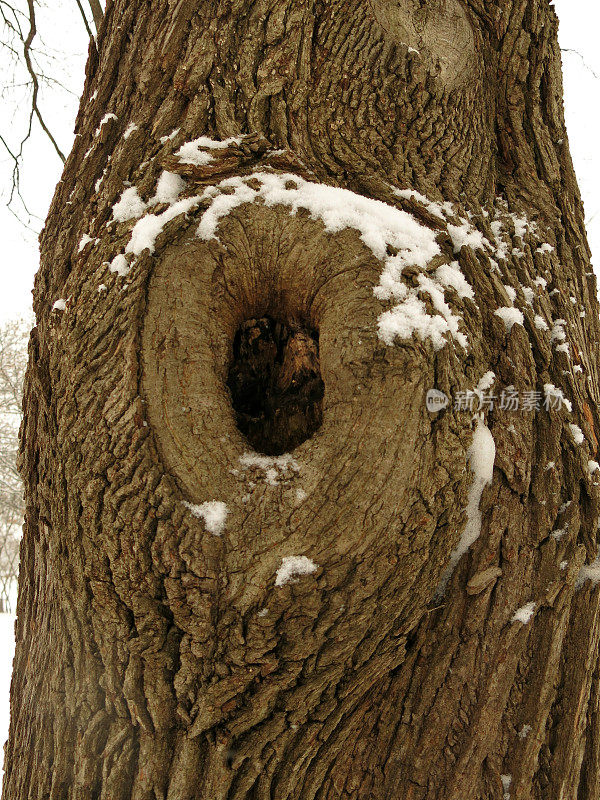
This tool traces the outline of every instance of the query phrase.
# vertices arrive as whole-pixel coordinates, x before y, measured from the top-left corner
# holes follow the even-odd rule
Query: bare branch
[[[592,74],[595,79],[600,79],[600,77],[589,65],[583,56],[578,50],[570,48],[561,48],[561,52],[566,53],[572,53],[578,56],[582,62],[584,67]]]
[[[104,16],[104,14],[99,0],[88,0],[92,13],[97,33],[99,32]]]
[[[44,120],[38,106],[39,81],[31,60],[31,46],[37,32],[35,15],[34,0],[28,0],[29,17],[30,27],[28,35],[24,42],[24,48],[23,49],[26,66],[32,81],[32,115],[36,116],[40,125],[54,147],[60,159],[65,162],[65,157]],[[30,117],[29,127],[26,139],[30,137],[31,131],[32,116]]]
[[[76,0],[77,5],[84,23],[86,30],[90,39],[93,39],[93,34],[88,22],[83,6],[80,0]]]

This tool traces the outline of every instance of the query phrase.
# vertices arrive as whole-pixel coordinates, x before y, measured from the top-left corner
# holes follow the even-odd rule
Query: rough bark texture
[[[570,800],[597,800],[600,794],[600,590],[581,568],[597,558],[598,475],[588,468],[598,447],[598,303],[564,125],[556,16],[547,0],[401,0],[204,0],[109,0],[96,52],[91,52],[76,137],[42,237],[23,431],[22,470],[27,492],[10,731],[3,792],[7,800]],[[228,176],[292,173],[401,207],[437,234],[441,252],[425,269],[406,269],[402,279],[411,287],[441,265],[457,260],[475,296],[445,295],[469,342],[466,349],[451,337],[441,350],[417,336],[388,345],[378,337],[377,319],[388,306],[374,295],[383,265],[351,227],[334,233],[306,212],[248,201],[220,221],[217,240],[201,241],[195,232],[211,198],[172,219],[123,276],[107,268],[128,243],[135,220],[116,222],[111,211],[128,183],[148,202],[164,166],[185,177],[188,197]],[[553,383],[573,405],[516,414],[495,407],[483,415],[497,445],[494,478],[481,497],[482,533],[438,591],[465,525],[473,476],[467,457],[473,434],[473,415],[453,408],[430,415],[424,395],[433,386],[451,396],[474,388],[490,369],[500,386],[531,392]],[[306,402],[274,402],[310,435],[292,454],[271,462],[249,459],[228,386],[252,379],[266,369],[271,393],[315,380]],[[246,367],[234,352],[251,320],[282,326],[269,355]],[[246,134],[199,167],[182,164],[175,154],[182,144],[203,135],[219,140]],[[230,514],[217,537],[188,504],[226,502]],[[453,246],[452,227],[468,217],[495,247]],[[308,556],[318,569],[289,583],[275,585],[282,558]],[[513,304],[525,315],[509,332],[495,310]],[[441,215],[428,202],[394,190],[411,189],[447,206]],[[530,622],[513,621],[516,610],[534,602]]]

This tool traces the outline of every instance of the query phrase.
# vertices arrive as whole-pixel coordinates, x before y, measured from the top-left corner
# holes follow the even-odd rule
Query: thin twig
[[[79,9],[87,32],[90,39],[93,39],[93,34],[88,22],[83,6],[80,0],[76,0],[77,5]]]
[[[574,49],[570,48],[561,48],[561,52],[565,52],[572,53],[578,56],[581,60],[584,66],[596,79],[600,79],[600,77],[589,65],[586,61],[582,54],[578,51]]]
[[[31,46],[37,32],[36,27],[34,0],[28,0],[30,27],[28,35],[24,42],[24,57],[26,65],[32,81],[32,112],[37,118],[40,125],[54,147],[60,159],[65,162],[65,157],[44,120],[38,106],[38,98],[39,86],[38,77],[33,66],[31,59]],[[29,138],[31,131],[31,116],[29,128],[26,138]]]

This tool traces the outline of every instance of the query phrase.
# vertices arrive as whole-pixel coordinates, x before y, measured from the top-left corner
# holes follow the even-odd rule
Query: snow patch
[[[531,619],[534,613],[536,607],[536,603],[532,601],[523,606],[516,611],[511,620],[511,622],[520,622],[523,624],[527,624]]]
[[[467,509],[467,522],[458,544],[451,554],[449,564],[442,577],[437,594],[442,595],[455,568],[462,557],[477,540],[481,532],[481,514],[479,507],[482,495],[486,486],[492,482],[496,450],[495,443],[491,432],[480,415],[477,420],[472,442],[467,454],[467,458],[474,476],[473,482],[469,491]]]
[[[123,138],[126,140],[137,130],[139,129],[137,125],[131,122],[123,134]]]
[[[239,145],[242,141],[242,137],[232,137],[222,141],[216,141],[204,136],[195,140],[188,142],[181,146],[175,154],[183,164],[189,164],[197,166],[204,166],[212,162],[214,158],[211,154],[206,152],[206,150],[215,149],[225,149],[233,144]]]
[[[458,262],[453,262],[450,264],[445,264],[440,266],[436,271],[436,279],[445,287],[455,289],[460,298],[468,298],[474,300],[474,291],[460,270]]]
[[[594,586],[600,583],[600,551],[599,549],[598,556],[593,563],[584,565],[581,569],[575,583],[575,589],[580,589],[586,581],[590,581]]]
[[[524,724],[518,733],[518,737],[523,740],[525,739],[532,730],[532,726],[528,724]]]
[[[561,404],[565,406],[568,412],[572,413],[572,402],[565,398],[563,391],[550,383],[546,383],[543,387],[547,408],[553,408],[560,407]]]
[[[119,118],[113,113],[107,113],[101,120],[97,129],[94,135],[97,137],[101,132],[103,126],[111,120],[116,120]]]
[[[494,313],[502,319],[505,325],[506,331],[510,332],[515,324],[523,325],[524,319],[524,315],[519,309],[512,307],[503,307],[496,310]]]
[[[179,175],[167,171],[163,171],[157,183],[156,190],[154,197],[149,201],[149,205],[154,205],[158,203],[165,203],[171,205],[177,202],[181,193],[186,187],[186,181]]]
[[[66,310],[66,300],[61,298],[55,301],[52,307],[52,310],[60,311],[62,312]]]
[[[451,269],[434,277],[420,275],[417,288],[409,288],[402,279],[403,269],[408,266],[424,269],[440,251],[435,232],[422,225],[408,213],[380,201],[364,197],[348,190],[307,181],[293,174],[255,173],[245,178],[237,177],[227,179],[205,191],[202,199],[211,198],[211,206],[203,213],[198,229],[198,237],[204,240],[216,239],[219,222],[234,209],[244,204],[262,200],[266,206],[284,205],[294,215],[301,209],[309,212],[312,218],[320,220],[329,232],[336,233],[348,228],[357,230],[363,242],[384,265],[379,284],[373,291],[379,300],[397,300],[397,304],[379,317],[379,337],[390,346],[396,338],[408,339],[415,333],[422,339],[431,339],[436,349],[443,347],[448,333],[466,349],[467,337],[459,331],[459,318],[453,314],[444,297],[445,285],[458,285],[462,296],[472,296],[472,289],[458,271],[456,261]],[[437,314],[430,315],[420,297],[421,292],[430,295]],[[221,189],[228,189],[230,194],[220,194]],[[251,180],[258,188],[248,185]]]
[[[584,443],[585,439],[584,435],[580,427],[575,424],[569,423],[569,428],[574,440],[577,445],[580,445]]]
[[[286,478],[290,470],[296,472],[300,472],[300,467],[297,461],[289,454],[284,454],[280,456],[267,456],[252,452],[247,452],[240,457],[239,461],[244,468],[258,468],[264,472],[264,478],[268,485],[272,486],[276,486],[281,478]]]
[[[459,226],[449,224],[448,229],[453,245],[455,253],[459,253],[462,248],[466,246],[475,249],[484,249],[485,245],[489,244],[483,234],[467,222],[465,222]]]
[[[115,273],[121,277],[126,277],[129,273],[131,269],[131,266],[124,254],[119,254],[114,257],[112,261],[109,265],[109,270],[111,273]]]
[[[195,505],[185,501],[182,503],[195,517],[203,519],[208,532],[216,536],[221,536],[224,530],[229,511],[227,506],[224,502],[214,500],[203,503],[199,505]]]
[[[294,556],[282,558],[282,563],[276,574],[275,586],[280,587],[290,582],[295,582],[297,578],[314,573],[317,569],[317,565],[305,556]]]
[[[180,128],[178,128],[173,130],[170,134],[163,136],[159,139],[160,143],[164,144],[169,141],[172,141],[177,136],[180,131]]]
[[[552,330],[551,335],[551,343],[554,343],[556,341],[560,342],[564,342],[567,338],[566,333],[564,329],[567,323],[564,319],[559,319],[554,321]]]
[[[512,304],[514,305],[515,301],[516,301],[517,293],[514,287],[505,284],[504,287],[507,294]]]
[[[92,237],[85,233],[81,238],[78,247],[78,252],[82,252],[87,245],[88,244],[93,242],[95,243],[99,241],[99,240]]]
[[[131,219],[136,219],[140,217],[145,213],[147,206],[145,202],[140,198],[136,187],[129,187],[123,191],[120,199],[113,207],[113,219],[119,222],[125,222]]]
[[[149,214],[141,218],[132,229],[130,240],[126,248],[126,252],[137,256],[147,249],[150,253],[154,253],[156,240],[163,230],[166,224],[180,215],[187,213],[199,205],[201,198],[198,196],[179,200],[159,215]]]

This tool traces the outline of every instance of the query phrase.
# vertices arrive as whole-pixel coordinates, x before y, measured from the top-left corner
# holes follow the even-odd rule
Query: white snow
[[[512,304],[514,304],[516,300],[517,294],[517,293],[513,286],[507,285],[505,283],[504,287],[507,294]]]
[[[185,501],[183,504],[195,517],[203,519],[208,532],[216,536],[221,536],[224,530],[227,517],[229,512],[226,504],[220,501],[212,500],[203,503],[199,505],[195,505]]]
[[[537,248],[536,252],[541,253],[547,253],[552,252],[554,251],[554,247],[548,243],[543,243],[542,245]]]
[[[588,463],[588,472],[591,478],[599,469],[600,471],[600,463],[594,460],[589,460]]]
[[[123,134],[123,138],[126,140],[137,130],[139,129],[137,125],[131,122]]]
[[[155,251],[156,240],[167,223],[181,214],[187,213],[196,207],[202,199],[198,196],[179,200],[159,215],[148,214],[140,219],[132,229],[130,240],[125,251],[134,255],[139,255],[147,248],[151,254]]]
[[[83,234],[79,243],[78,248],[78,252],[82,252],[86,245],[92,242],[97,242],[98,240],[92,237],[87,234]]]
[[[558,402],[566,407],[570,414],[572,411],[572,402],[565,398],[563,391],[559,388],[550,383],[546,383],[543,388],[546,401],[548,408],[554,408]]]
[[[494,371],[487,371],[482,377],[478,383],[475,393],[482,393],[488,391],[493,385],[495,381],[496,377]]]
[[[110,272],[118,274],[121,277],[126,277],[129,273],[131,269],[131,266],[124,254],[119,254],[114,257],[112,261],[109,265]]]
[[[547,281],[542,276],[538,277],[534,280],[534,284],[538,286],[543,289],[546,289],[547,285]]]
[[[61,298],[61,299],[56,300],[53,305],[52,310],[63,311],[67,310],[66,309],[66,300]]]
[[[564,329],[567,323],[564,319],[559,319],[554,321],[551,336],[551,342],[557,341],[562,342],[566,340],[566,333]]]
[[[437,592],[438,596],[443,594],[447,584],[456,566],[462,557],[477,540],[481,532],[481,515],[479,507],[484,488],[492,482],[496,450],[495,443],[491,432],[483,420],[482,415],[477,418],[476,428],[473,435],[473,439],[467,454],[467,458],[474,476],[469,492],[466,511],[467,515],[467,521],[458,544],[451,554],[448,566],[444,572]],[[486,373],[486,378],[491,373]]]
[[[585,439],[584,435],[580,427],[575,424],[569,423],[569,428],[576,444],[580,445],[584,443]]]
[[[153,205],[157,203],[165,203],[170,205],[175,203],[179,198],[179,196],[186,186],[185,180],[179,175],[167,171],[163,171],[157,183],[155,196],[149,201],[149,205]]]
[[[124,222],[132,219],[141,217],[145,213],[147,206],[145,202],[140,198],[136,187],[129,187],[123,191],[120,199],[113,207],[113,219],[119,222]]]
[[[453,214],[453,210],[450,203],[441,204],[430,200],[427,197],[415,190],[409,189],[399,189],[392,187],[394,194],[402,199],[415,200],[427,208],[428,211],[442,220],[445,220],[444,211],[449,215]]]
[[[500,775],[504,793],[503,800],[510,800],[510,788],[512,781],[512,776],[507,774]]]
[[[196,235],[203,240],[216,239],[219,222],[234,209],[244,204],[260,201],[267,206],[284,205],[293,216],[301,209],[322,222],[327,230],[333,233],[349,228],[357,230],[362,241],[383,264],[383,270],[374,292],[377,299],[397,301],[394,306],[380,315],[378,322],[379,337],[390,346],[396,338],[409,339],[415,333],[423,339],[431,339],[435,349],[440,349],[447,343],[447,334],[466,350],[468,344],[467,335],[460,330],[461,319],[452,310],[445,298],[445,289],[452,286],[461,297],[473,298],[473,290],[459,270],[457,261],[441,267],[432,275],[419,274],[416,287],[408,287],[401,275],[407,265],[424,269],[440,251],[435,232],[424,226],[409,214],[385,203],[358,195],[348,190],[311,182],[292,174],[254,173],[245,177],[231,177],[205,189],[200,196],[176,200],[184,185],[179,176],[163,172],[153,201],[172,203],[161,215],[145,214],[134,226],[125,252],[138,256],[146,249],[154,253],[156,240],[167,222],[194,209],[204,200],[211,202],[201,216]],[[230,139],[220,143],[201,137],[181,147],[177,154],[197,164],[209,155],[201,149],[223,148],[242,139]],[[123,219],[142,215],[147,208],[137,196],[137,192],[132,186],[124,194],[114,213]],[[421,297],[424,293],[430,296],[435,312],[431,315]]]
[[[536,603],[532,601],[523,606],[516,611],[511,620],[511,622],[521,622],[522,624],[526,624],[529,622],[533,615],[536,607]]]
[[[228,147],[232,144],[240,144],[243,137],[232,137],[222,141],[216,141],[204,136],[195,140],[188,142],[181,146],[175,154],[183,164],[189,164],[199,166],[203,166],[211,163],[214,159],[211,154],[206,152],[207,149],[224,149]]]
[[[274,486],[278,484],[280,478],[284,476],[287,470],[291,470],[295,472],[300,472],[300,467],[297,461],[289,454],[285,454],[278,456],[267,456],[252,452],[247,452],[240,457],[239,461],[244,468],[257,468],[263,471],[265,479],[268,485]]]
[[[463,246],[467,246],[473,249],[483,249],[487,243],[483,234],[467,222],[459,226],[448,224],[448,231],[452,240],[455,253],[459,253]]]
[[[315,563],[305,556],[292,556],[283,558],[281,566],[278,570],[276,575],[275,586],[280,587],[290,582],[294,582],[296,578],[314,573],[318,567]]]
[[[518,236],[523,239],[528,231],[531,225],[526,217],[520,217],[515,214],[511,214],[514,223],[515,233]]]
[[[101,120],[97,129],[95,133],[95,137],[99,135],[101,131],[103,126],[111,120],[118,120],[117,116],[113,113],[107,113]]]
[[[512,307],[502,307],[493,312],[503,320],[507,332],[510,332],[515,324],[523,325],[524,319],[524,315],[519,309]]]
[[[301,209],[308,211],[312,218],[322,221],[326,230],[335,233],[348,228],[357,230],[363,242],[384,265],[379,284],[373,291],[379,300],[395,300],[400,302],[379,317],[379,336],[386,344],[391,345],[396,338],[407,339],[415,333],[423,339],[431,338],[436,349],[444,347],[446,332],[466,348],[466,336],[458,331],[459,320],[444,300],[445,280],[451,280],[459,284],[464,297],[473,293],[467,283],[459,281],[455,265],[453,275],[442,273],[442,278],[420,275],[418,288],[409,288],[402,278],[403,269],[408,266],[424,268],[440,251],[435,232],[422,225],[408,213],[385,203],[358,195],[348,190],[307,181],[293,174],[254,173],[246,178],[236,177],[227,179],[205,191],[202,199],[212,198],[211,206],[203,213],[198,229],[199,239],[208,240],[217,238],[219,221],[240,205],[261,200],[267,206],[284,205],[294,215]],[[429,293],[438,314],[429,315],[419,293]],[[224,189],[231,190],[230,194],[219,193]],[[247,185],[250,180],[259,187]]]
[[[545,319],[540,315],[535,315],[534,319],[534,323],[535,327],[539,330],[544,330],[546,331],[550,329]]]
[[[535,294],[533,289],[531,287],[521,286],[521,288],[525,298],[527,304],[533,307]]]
[[[416,296],[414,292],[407,292],[407,297],[402,303],[381,315],[378,322],[379,336],[386,344],[393,345],[395,338],[410,339],[415,332],[422,340],[431,339],[435,350],[441,349],[446,343],[445,334],[450,330],[447,321],[439,315],[432,316],[428,314],[424,302]]]
[[[177,136],[180,131],[180,128],[178,128],[173,130],[170,134],[160,137],[160,143],[164,144],[165,143],[169,141],[172,141]]]
[[[458,262],[453,262],[450,264],[445,264],[440,266],[436,271],[436,276],[439,282],[445,287],[453,287],[461,298],[465,298],[474,299],[474,291],[460,270]]]
[[[585,564],[581,569],[575,583],[575,588],[578,589],[582,587],[585,582],[589,580],[594,585],[600,584],[600,550],[599,548],[598,557],[590,564]]]
[[[528,724],[524,724],[521,729],[518,733],[519,738],[521,739],[525,739],[532,730],[532,726]]]

